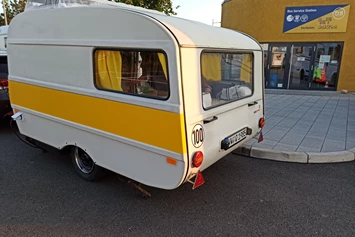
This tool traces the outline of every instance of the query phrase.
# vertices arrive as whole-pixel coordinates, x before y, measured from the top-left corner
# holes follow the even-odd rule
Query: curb
[[[240,147],[231,152],[235,154],[255,158],[271,160],[275,161],[279,161],[295,163],[332,163],[349,162],[355,160],[355,148],[350,149],[345,151],[327,152],[321,152],[317,153],[313,152],[292,152],[275,150],[257,147],[248,146],[244,145]]]

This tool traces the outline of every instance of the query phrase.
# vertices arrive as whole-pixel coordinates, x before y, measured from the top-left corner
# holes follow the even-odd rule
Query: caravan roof
[[[181,47],[225,48],[258,50],[262,50],[260,44],[249,36],[243,33],[235,31],[173,16],[168,16],[165,14],[154,10],[150,10],[126,4],[100,0],[28,0],[26,5],[25,12],[17,16],[17,19],[31,17],[21,22],[33,22],[24,28],[21,23],[16,34],[16,38],[29,38],[30,33],[35,37],[44,38],[56,35],[57,39],[63,37],[57,33],[59,31],[65,34],[67,29],[72,28],[74,24],[77,28],[77,31],[84,30],[85,19],[89,20],[91,25],[90,28],[92,31],[97,30],[96,34],[99,34],[104,37],[100,28],[107,27],[105,28],[113,27],[119,29],[123,32],[122,29],[125,28],[125,34],[130,34],[132,29],[137,29],[137,24],[141,24],[142,31],[146,23],[141,20],[144,15],[144,21],[149,21],[162,28],[168,33],[173,36]],[[115,10],[115,14],[110,13],[110,19],[102,19],[109,16],[103,11],[111,12]],[[15,28],[17,20],[15,16],[12,27]],[[55,27],[57,31],[50,33],[49,29]],[[81,32],[77,39],[79,40],[81,35],[86,35],[85,32]],[[127,14],[129,14],[130,21],[126,21]],[[48,29],[39,30],[38,27],[45,27]],[[115,38],[115,33],[110,32],[111,36]],[[68,11],[68,16],[62,12]],[[41,35],[34,35],[41,31]],[[86,18],[89,14],[91,19]],[[43,13],[50,11],[50,14]],[[113,20],[117,27],[114,27]],[[44,20],[47,16],[49,20]],[[161,36],[156,35],[157,39]],[[140,21],[140,23],[134,22],[135,21]],[[38,13],[42,10],[42,14]],[[99,16],[97,14],[104,14]],[[123,24],[124,26],[117,26]]]

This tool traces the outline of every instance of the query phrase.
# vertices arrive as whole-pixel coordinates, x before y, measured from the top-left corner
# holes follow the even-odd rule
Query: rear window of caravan
[[[203,51],[201,55],[201,83],[203,107],[204,109],[208,109],[226,104],[235,101],[249,97],[253,95],[254,86],[253,69],[253,54],[251,53],[212,52],[207,52]]]
[[[99,89],[114,92],[125,93],[133,95],[148,97],[166,100],[169,96],[169,80],[167,66],[167,58],[165,52],[155,51],[123,50],[118,50],[96,49],[94,52],[94,76],[95,86]]]

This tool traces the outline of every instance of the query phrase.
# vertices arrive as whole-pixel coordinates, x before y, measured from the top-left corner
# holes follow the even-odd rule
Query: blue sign
[[[286,7],[285,11],[284,20],[284,25],[283,32],[292,33],[299,33],[330,32],[344,32],[344,24],[346,26],[349,13],[350,5],[346,4],[341,5],[336,5],[314,6]]]

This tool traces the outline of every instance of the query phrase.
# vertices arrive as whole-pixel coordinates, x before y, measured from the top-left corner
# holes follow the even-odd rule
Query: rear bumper
[[[0,90],[0,119],[3,118],[4,115],[9,112],[12,111],[11,105],[9,100],[8,96],[4,90]]]

